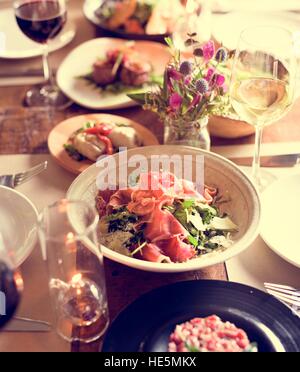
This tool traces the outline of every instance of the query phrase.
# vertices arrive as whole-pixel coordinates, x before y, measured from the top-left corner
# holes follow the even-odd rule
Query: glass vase
[[[211,142],[209,133],[208,128],[208,117],[205,117],[198,120],[191,122],[187,122],[184,118],[175,120],[170,118],[167,119],[165,123],[164,142],[167,145],[176,145],[189,146],[209,151],[211,146]]]

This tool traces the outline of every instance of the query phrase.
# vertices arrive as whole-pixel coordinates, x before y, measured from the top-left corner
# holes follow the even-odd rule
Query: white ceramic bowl
[[[13,252],[13,262],[17,268],[26,260],[31,253],[37,241],[37,232],[36,228],[38,216],[37,210],[30,200],[16,190],[0,186],[0,198],[1,202],[0,213],[0,231],[5,247]]]
[[[219,192],[228,202],[222,206],[222,211],[227,212],[239,228],[239,232],[233,236],[234,243],[229,249],[212,253],[185,263],[171,264],[163,264],[148,262],[125,256],[103,247],[103,253],[105,257],[130,267],[142,270],[154,272],[184,272],[202,269],[225,261],[239,254],[249,247],[258,235],[261,212],[261,207],[258,193],[250,180],[236,165],[222,157],[212,153],[189,147],[177,146],[155,146],[135,149],[128,152],[128,157],[137,154],[146,156],[149,161],[151,155],[169,155],[177,154],[182,156],[187,155],[192,155],[193,159],[193,165],[196,165],[196,156],[203,155],[205,163],[205,184],[218,188]],[[96,179],[99,173],[97,166],[93,165],[80,175],[72,184],[67,194],[68,199],[73,200],[83,200],[94,206],[97,193]],[[118,160],[119,153],[113,157]]]

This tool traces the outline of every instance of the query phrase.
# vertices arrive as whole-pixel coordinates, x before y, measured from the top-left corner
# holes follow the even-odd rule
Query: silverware
[[[289,286],[282,285],[270,283],[265,283],[264,285],[268,293],[287,305],[294,313],[300,317],[300,290],[294,288]]]
[[[292,167],[300,164],[300,153],[296,153],[292,154],[280,155],[269,156],[265,156],[261,157],[261,166],[264,167]],[[251,166],[253,162],[253,158],[251,157],[243,157],[239,158],[234,158],[230,159],[230,160],[238,165],[243,166]]]
[[[17,188],[15,187],[19,186],[28,181],[42,172],[47,169],[48,163],[49,162],[44,162],[32,168],[27,171],[13,175],[8,175],[0,176],[0,185],[5,186],[12,188]]]
[[[30,319],[19,317],[14,317],[2,330],[1,328],[1,332],[27,332],[42,333],[46,333],[51,331],[51,325],[48,323],[44,321]]]

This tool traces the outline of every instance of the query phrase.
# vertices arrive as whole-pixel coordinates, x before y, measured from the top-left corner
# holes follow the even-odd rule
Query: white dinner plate
[[[37,210],[30,200],[20,193],[15,190],[1,186],[0,187],[0,199],[1,203],[0,212],[0,231],[5,247],[13,251],[13,261],[16,267],[19,267],[30,255],[36,243],[37,237],[36,222],[37,224],[38,215]]]
[[[270,186],[262,195],[262,215],[261,236],[269,247],[278,255],[293,265],[300,268],[300,221],[299,217],[300,205],[300,174],[289,177],[280,179]]]
[[[249,27],[265,25],[270,26],[279,26],[289,30],[294,33],[300,30],[300,14],[296,13],[282,12],[270,12],[266,13],[260,12],[256,12],[254,7],[253,11],[241,12],[235,12],[223,15],[214,15],[213,20],[213,30],[212,30],[214,37],[226,47],[232,50],[236,49],[241,32],[245,29]]]
[[[110,50],[120,48],[129,42],[120,39],[106,38],[97,38],[84,43],[73,50],[66,58],[61,65],[57,73],[57,82],[60,88],[71,100],[84,107],[96,110],[109,110],[128,107],[137,105],[124,93],[119,94],[113,93],[103,93],[94,86],[79,77],[86,75],[92,71],[92,67],[95,61],[100,58],[105,56],[106,52]],[[168,48],[162,44],[148,41],[135,41],[135,48],[145,61],[150,61],[156,75],[163,75],[164,69],[170,59],[170,54]]]
[[[34,42],[24,35],[17,25],[13,9],[11,8],[0,9],[0,33],[4,33],[5,39],[4,48],[0,48],[0,58],[11,59],[23,59],[41,56],[43,53],[43,47],[39,44]],[[49,42],[49,46],[50,52],[52,52],[62,48],[71,42],[76,34],[73,22],[67,22],[61,33],[53,40]]]

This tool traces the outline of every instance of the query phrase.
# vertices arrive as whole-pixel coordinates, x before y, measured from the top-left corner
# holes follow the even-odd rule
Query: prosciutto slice
[[[183,189],[183,193],[180,195],[179,193],[178,196],[184,199],[190,198],[191,199],[195,199],[201,202],[206,202],[206,198],[197,191],[193,182],[185,180],[181,180],[180,182],[182,183]]]
[[[169,240],[160,242],[158,244],[162,251],[166,256],[170,257],[171,261],[175,263],[180,263],[185,262],[195,257],[195,251],[193,247],[189,244],[183,242],[179,236],[171,238]]]
[[[207,187],[206,185],[204,192],[204,197],[206,200],[206,201],[209,205],[213,203],[214,198],[217,194],[217,189],[215,188]]]
[[[143,248],[141,253],[139,255],[141,259],[151,262],[161,263],[165,262],[166,263],[171,263],[171,262],[170,258],[164,255],[163,254],[159,247],[154,244],[148,244]]]
[[[144,232],[146,239],[154,243],[158,241],[167,240],[175,236],[179,236],[184,239],[188,236],[188,232],[174,216],[167,210],[163,211],[161,208],[161,204],[157,204],[153,212],[152,213],[149,221]]]
[[[107,213],[107,206],[109,202],[113,194],[114,196],[115,191],[107,190],[102,190],[104,191],[99,191],[97,196],[96,199],[96,208],[99,214],[100,218],[104,217]]]
[[[132,189],[128,189],[124,190],[120,190],[113,194],[110,199],[107,207],[108,211],[108,213],[111,213],[113,209],[114,209],[126,206],[130,203],[132,199],[132,195],[133,191]]]

